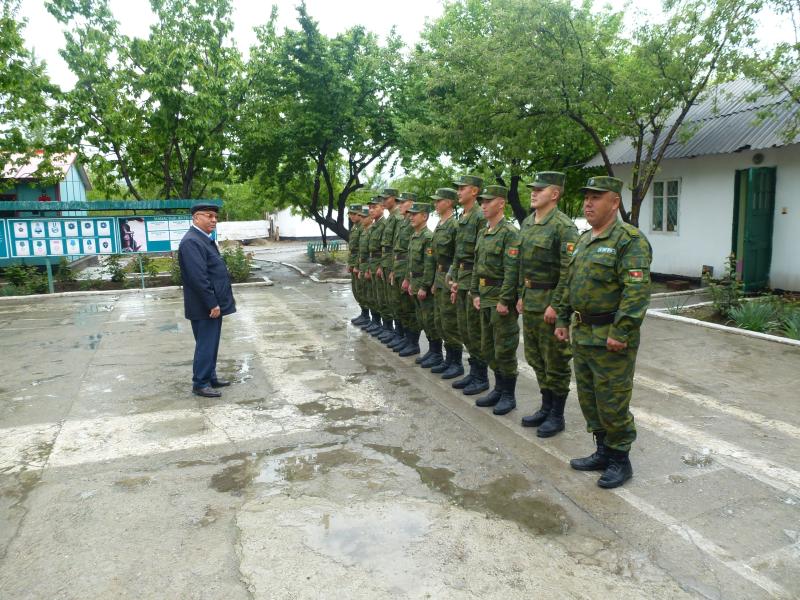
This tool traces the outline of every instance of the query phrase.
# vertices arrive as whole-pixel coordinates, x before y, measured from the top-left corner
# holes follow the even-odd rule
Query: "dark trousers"
[[[216,366],[218,351],[221,335],[222,317],[214,319],[190,320],[196,344],[194,354],[192,383],[194,388],[200,388],[208,386],[212,380],[217,380]]]

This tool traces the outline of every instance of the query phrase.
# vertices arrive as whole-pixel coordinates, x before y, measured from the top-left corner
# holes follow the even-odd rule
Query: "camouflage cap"
[[[383,197],[379,195],[378,195],[371,197],[368,203],[368,205],[378,205],[378,204],[382,205],[383,203]]]
[[[364,207],[363,205],[360,212],[361,216],[365,217],[369,216],[369,210],[368,206],[365,205]]]
[[[399,194],[399,190],[398,190],[394,188],[386,188],[378,195],[384,198],[393,197],[397,198]]]
[[[423,202],[414,202],[412,206],[408,210],[409,213],[431,213],[431,204]]]
[[[604,176],[590,177],[585,186],[580,189],[581,192],[592,191],[607,192],[607,191],[621,194],[624,183],[622,180],[614,177]]]
[[[403,202],[406,201],[412,201],[416,202],[417,200],[417,194],[409,192],[402,192],[399,196],[399,201]]]
[[[438,188],[434,195],[430,196],[430,198],[436,201],[444,199],[454,201],[452,202],[457,202],[458,198],[457,191],[451,188]]]
[[[508,194],[508,190],[505,186],[495,185],[491,185],[486,187],[483,191],[483,193],[478,196],[479,199],[484,200],[492,200],[498,197],[506,199]]]
[[[462,175],[459,179],[452,182],[456,187],[469,185],[481,188],[483,187],[483,179],[480,177],[472,175]]]
[[[362,209],[362,205],[360,204],[353,204],[348,207],[348,213],[351,213],[360,214]]]
[[[542,188],[550,186],[555,186],[564,187],[565,179],[565,174],[561,172],[549,171],[542,171],[536,173],[533,181],[527,184],[526,187],[531,188]]]

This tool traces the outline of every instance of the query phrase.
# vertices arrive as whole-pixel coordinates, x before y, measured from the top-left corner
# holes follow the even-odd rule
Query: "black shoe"
[[[214,388],[220,388],[230,386],[232,382],[228,380],[221,379],[211,380],[211,387]]]
[[[420,362],[419,365],[423,368],[429,368],[440,365],[443,361],[442,350],[442,340],[434,340],[430,342],[430,355],[427,359]]]
[[[541,438],[551,437],[564,430],[565,428],[564,409],[568,393],[560,394],[551,393],[552,403],[551,408],[544,422],[539,427],[537,431],[537,436]]]
[[[399,336],[393,341],[386,345],[395,352],[399,352],[406,344],[408,340],[405,333]]]
[[[464,373],[464,369],[462,363],[462,349],[460,345],[456,345],[447,349],[449,364],[445,370],[441,374],[441,378],[447,380],[462,376]]]
[[[391,349],[394,349],[397,344],[402,342],[403,344],[405,341],[405,329],[399,321],[395,321],[395,325],[394,332],[392,338],[385,342],[386,346]]]
[[[377,327],[371,330],[367,330],[372,336],[377,338],[380,335],[385,331],[384,324],[384,320],[382,316],[378,315]]]
[[[372,318],[370,322],[367,326],[363,328],[365,332],[372,334],[377,330],[381,328],[381,318],[379,314],[372,310]]]
[[[440,374],[447,370],[451,366],[453,358],[453,351],[451,347],[445,347],[446,353],[446,358],[437,365],[432,366],[429,372],[436,374]]]
[[[488,372],[487,365],[476,359],[475,366],[475,374],[472,382],[462,390],[465,395],[475,395],[480,393],[489,389]]]
[[[494,389],[484,396],[475,401],[475,405],[479,407],[491,407],[497,405],[502,396],[503,377],[499,373],[495,372],[495,381],[496,381]]]
[[[469,367],[469,371],[468,375],[461,379],[452,383],[451,386],[456,389],[463,389],[470,385],[474,381],[475,373],[475,360],[471,356],[468,360]]]
[[[502,387],[501,388],[502,395],[499,401],[493,409],[493,414],[500,416],[507,414],[516,408],[515,390],[517,378],[516,376],[501,376]]]
[[[360,326],[365,323],[369,321],[369,314],[368,309],[362,309],[360,315],[352,319],[351,318],[351,323],[356,326]]]
[[[432,350],[429,342],[429,348],[427,352],[422,355],[416,358],[415,361],[416,364],[420,364],[424,361],[430,358],[431,354],[432,354]]]
[[[620,486],[626,481],[632,478],[633,474],[632,466],[629,460],[629,455],[628,451],[623,451],[606,448],[607,452],[609,456],[608,465],[603,473],[597,482],[597,486],[607,489],[615,488]]]
[[[593,434],[595,438],[597,448],[595,452],[589,456],[570,460],[570,465],[574,470],[586,471],[605,470],[608,465],[608,450],[604,444],[606,433],[605,431],[598,431]]]
[[[377,336],[378,340],[385,344],[389,340],[394,338],[395,331],[394,328],[394,321],[391,319],[384,319],[383,327],[384,331]]]
[[[193,387],[191,392],[195,395],[210,398],[217,398],[222,396],[221,392],[215,390],[210,386],[203,387]]]
[[[521,423],[523,427],[537,427],[543,423],[547,417],[552,403],[551,390],[541,389],[541,407],[532,415],[523,417]]]
[[[407,357],[415,355],[420,353],[419,343],[420,331],[416,332],[408,332],[408,342],[406,346],[399,352],[399,357]]]

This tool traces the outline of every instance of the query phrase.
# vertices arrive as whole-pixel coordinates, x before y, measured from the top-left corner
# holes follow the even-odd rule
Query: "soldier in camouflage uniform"
[[[348,270],[351,274],[351,287],[354,298],[360,306],[361,311],[360,315],[350,320],[354,325],[359,326],[369,320],[369,311],[363,299],[359,280],[357,275],[358,271],[359,245],[360,237],[362,231],[361,222],[362,220],[360,203],[349,206],[348,215],[351,224],[348,245]]]
[[[478,407],[494,406],[494,415],[505,415],[516,407],[515,391],[517,376],[517,359],[516,354],[519,342],[518,312],[516,306],[517,298],[519,259],[519,233],[515,226],[503,216],[508,190],[503,186],[491,185],[479,197],[487,225],[479,232],[476,245],[475,264],[470,288],[475,309],[479,311],[481,326],[481,351],[495,375],[496,386],[490,393],[476,401]]]
[[[469,360],[470,370],[466,377],[458,380],[452,384],[452,388],[461,389],[467,395],[479,394],[489,388],[486,360],[481,354],[481,329],[479,312],[474,309],[469,290],[475,258],[475,245],[478,233],[485,225],[485,220],[477,203],[477,197],[483,185],[483,180],[479,177],[464,174],[458,181],[453,182],[457,189],[458,198],[463,210],[457,221],[454,261],[450,271],[451,289],[451,301],[456,305],[458,325],[458,337],[470,354]]]
[[[456,190],[449,188],[439,188],[431,198],[435,201],[435,207],[439,217],[439,222],[434,230],[432,247],[436,265],[434,292],[435,315],[437,331],[441,333],[447,353],[447,358],[431,368],[431,373],[440,373],[443,379],[451,379],[465,374],[462,364],[462,346],[459,338],[456,305],[451,302],[449,284],[447,280],[447,274],[453,262],[453,256],[455,252],[456,220],[453,210],[458,198]]]
[[[629,411],[636,357],[640,339],[640,328],[650,300],[650,269],[652,250],[648,241],[637,228],[618,220],[623,181],[612,177],[592,177],[584,188],[584,214],[592,229],[580,237],[570,261],[566,291],[559,306],[555,334],[562,341],[572,340],[573,358],[579,401],[588,429],[595,437],[597,449],[591,456],[570,460],[571,467],[578,470],[603,470],[597,484],[604,488],[616,488],[634,475],[628,454],[636,435],[633,417]],[[568,327],[572,321],[571,336]]]
[[[395,327],[397,334],[394,339],[388,341],[387,346],[397,353],[409,342],[408,334],[413,330],[420,330],[416,320],[416,309],[413,299],[401,288],[407,269],[409,243],[413,230],[409,218],[408,210],[417,198],[415,193],[403,192],[398,199],[398,207],[403,217],[402,221],[397,224],[394,238],[392,271],[389,276],[389,282],[399,296],[397,302],[398,306]]]
[[[405,220],[397,205],[398,190],[391,188],[385,188],[380,195],[384,201],[384,207],[389,213],[386,219],[381,241],[381,259],[376,275],[383,283],[385,298],[383,318],[383,331],[376,336],[381,342],[386,343],[395,339],[396,335],[394,325],[398,317],[400,289],[390,283],[390,274],[392,270],[394,256],[393,251],[397,227]]]
[[[386,221],[384,217],[383,197],[375,196],[369,201],[369,208],[373,221],[369,230],[368,241],[369,257],[368,268],[365,276],[371,287],[372,311],[372,323],[363,330],[375,336],[383,332],[382,320],[386,310],[386,293],[383,279],[377,277],[377,272],[381,265],[382,251],[381,252],[382,237]]]
[[[571,375],[570,367],[571,353],[569,346],[556,340],[554,336],[556,313],[554,307],[558,306],[566,285],[568,265],[578,237],[577,229],[571,219],[556,208],[564,189],[565,174],[557,172],[539,172],[527,187],[531,188],[531,206],[534,212],[523,221],[520,236],[519,298],[516,309],[523,315],[523,335],[526,360],[535,372],[541,393],[541,407],[534,415],[522,417],[522,426],[538,428],[538,437],[550,437],[565,429],[564,411]]]
[[[409,210],[411,221],[414,231],[410,241],[406,276],[403,285],[409,295],[415,299],[417,314],[417,320],[430,340],[436,339],[433,305],[431,290],[433,285],[435,266],[431,247],[432,233],[427,227],[427,223],[431,204],[415,202]],[[419,353],[419,340],[420,332],[416,331],[412,339],[416,346],[407,347],[400,351],[399,356],[409,356]]]
[[[358,260],[356,270],[360,292],[365,306],[368,310],[374,310],[374,305],[372,294],[371,282],[366,279],[366,273],[369,267],[369,230],[373,222],[368,205],[363,205],[361,211],[361,231],[359,239],[358,256]],[[372,320],[369,317],[358,326],[365,329],[372,324]]]

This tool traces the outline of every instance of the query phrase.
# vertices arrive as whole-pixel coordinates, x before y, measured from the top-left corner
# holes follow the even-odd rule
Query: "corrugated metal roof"
[[[188,209],[194,204],[200,202],[222,206],[222,200],[190,200],[182,199],[177,200],[129,201],[103,201],[81,202],[38,202],[34,201],[18,202],[0,202],[0,212],[11,211],[46,211],[50,212],[65,211],[82,211],[161,210]]]
[[[37,151],[33,156],[25,158],[25,162],[17,164],[24,157],[20,153],[10,156],[10,162],[4,165],[0,174],[0,179],[11,179],[19,181],[37,180],[36,173],[44,160],[44,155],[42,151]],[[77,153],[54,154],[51,159],[51,163],[54,169],[61,174],[61,178],[66,176],[71,166],[75,165],[79,176],[82,180],[86,190],[93,189],[83,166],[77,160]]]
[[[773,95],[764,93],[760,84],[747,80],[738,80],[717,86],[699,103],[691,108],[682,126],[681,131],[693,134],[684,141],[680,141],[681,133],[675,136],[664,155],[664,159],[688,158],[696,156],[733,153],[741,150],[750,149],[756,150],[783,146],[800,142],[800,134],[790,141],[784,138],[785,123],[800,111],[800,107],[784,92]],[[635,162],[636,154],[630,138],[619,138],[607,147],[608,157],[612,164],[629,164]],[[586,163],[586,167],[604,166],[599,154]]]

